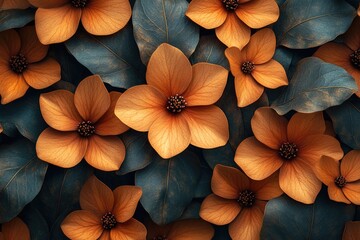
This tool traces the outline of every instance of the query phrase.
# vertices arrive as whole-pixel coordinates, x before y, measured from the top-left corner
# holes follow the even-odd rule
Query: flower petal
[[[271,148],[278,151],[282,143],[287,142],[287,124],[288,122],[286,118],[282,116],[280,116],[271,108],[263,107],[256,110],[251,120],[251,127],[255,137],[262,143]]]
[[[103,231],[101,235],[98,240],[112,240],[110,236],[110,231]]]
[[[218,39],[228,47],[232,47],[233,46],[238,48],[241,49],[249,42],[250,38],[250,32],[251,34],[250,28],[243,23],[235,14],[231,13],[229,14],[228,14],[226,19],[224,23],[219,27],[215,29],[215,33]]]
[[[31,6],[27,0],[4,0],[2,4],[1,3],[0,8],[1,10],[14,9],[25,9]]]
[[[59,64],[55,59],[49,58],[47,60],[37,63],[30,64],[27,69],[23,74],[25,80],[32,88],[36,89],[40,89],[47,88],[61,79],[61,68]]]
[[[251,28],[261,28],[266,26],[277,21],[280,13],[279,8],[275,0],[253,0],[239,5],[235,12],[240,19],[247,25]]]
[[[106,112],[109,108],[111,103],[110,96],[106,88],[99,75],[93,75],[86,78],[79,83],[75,92],[74,97],[74,102],[77,109],[80,114],[85,121],[90,121],[95,124]]]
[[[213,175],[211,181],[211,188],[214,194],[220,197],[227,199],[237,199],[240,192],[249,188],[249,181],[248,177],[239,170],[235,168],[218,164],[214,167]]]
[[[146,239],[146,237],[147,231],[145,226],[140,222],[133,218],[132,218],[124,223],[117,223],[117,224],[112,230],[111,228],[110,235],[111,239],[122,240],[139,239]]]
[[[78,211],[71,212],[63,221],[61,225],[61,229],[66,236],[71,239],[83,240],[96,239],[100,236],[103,231],[103,229],[97,215],[96,215],[91,212],[83,210],[76,210]]]
[[[358,50],[360,47],[360,35],[359,31],[360,27],[360,17],[355,17],[353,22],[348,30],[345,35],[345,41],[346,45],[354,51]],[[359,5],[358,12],[360,11],[360,7]]]
[[[47,1],[41,0],[27,0],[30,4],[38,8],[54,8],[59,7],[67,3],[69,3],[69,0],[45,0]]]
[[[146,79],[148,84],[160,90],[167,98],[176,94],[182,95],[188,87],[191,81],[192,77],[192,67],[187,57],[177,48],[170,45],[166,43],[162,43],[152,54],[148,63],[146,74]]]
[[[345,227],[342,238],[342,240],[358,240],[358,238],[360,235],[360,222],[358,221],[348,221],[350,222],[346,222]],[[358,15],[360,15],[360,11],[358,11]]]
[[[156,119],[150,127],[149,131],[148,136],[149,141],[152,146],[161,157],[167,159],[172,157],[180,153],[186,149],[189,145],[191,140],[191,133],[186,118],[180,115],[181,116],[174,116],[170,114],[163,114],[160,118]]]
[[[82,9],[82,13],[81,20],[82,24],[87,32],[94,35],[109,35],[115,33],[121,29],[127,24],[130,19],[131,15],[131,8],[130,4],[128,0],[109,0],[105,1],[101,0],[91,0],[93,1],[88,1],[86,7]]]
[[[8,222],[2,224],[2,231],[4,239],[5,240],[30,240],[30,232],[28,227],[20,218],[16,217],[15,218]]]
[[[227,118],[221,109],[214,105],[209,106],[195,107],[186,109],[183,113],[184,117],[185,117],[191,133],[191,144],[198,147],[207,149],[221,146],[225,145],[229,138],[229,130]]]
[[[185,14],[188,17],[193,21],[199,25],[207,29],[211,29],[216,28],[223,24],[225,20],[227,15],[227,11],[225,10],[221,1],[215,0],[209,0],[205,1],[201,0],[195,0],[191,1]]]
[[[19,33],[21,40],[21,48],[20,53],[24,54],[28,63],[32,63],[37,62],[43,59],[47,54],[49,46],[41,44],[36,34],[35,27],[33,26],[27,26],[19,29]]]
[[[258,31],[254,34],[251,37],[249,42],[245,48],[244,49],[247,53],[247,60],[257,65],[258,64],[263,64],[271,60],[271,59],[275,53],[276,43],[276,38],[274,32],[269,28],[265,28]]]
[[[340,171],[342,176],[344,176],[347,182],[351,182],[356,181],[360,179],[360,150],[352,150],[345,155],[341,162],[340,167]]]
[[[115,136],[102,136],[94,135],[89,138],[89,142],[87,150],[85,156],[85,160],[93,167],[103,171],[111,171],[118,170],[124,160],[125,156],[125,147],[123,141],[119,138]]]
[[[274,60],[270,60],[269,62],[255,66],[255,68],[251,73],[255,80],[263,86],[272,89],[279,88],[277,87],[288,85],[288,79],[285,71],[282,65],[278,62]]]
[[[360,205],[360,182],[355,182],[351,183],[347,183],[342,189],[343,192],[347,199],[349,199],[352,203],[356,205]]]
[[[131,218],[132,218],[134,214],[142,194],[142,191],[140,187],[134,186],[119,186],[113,191],[115,199],[115,204],[113,208],[113,214],[115,215],[117,222],[121,222],[122,223],[127,221]]]
[[[17,74],[10,70],[6,70],[2,72],[0,72],[0,86],[1,104],[6,104],[24,96],[29,87],[29,86],[26,82],[22,74]],[[0,71],[2,70],[1,68]]]
[[[238,107],[245,107],[253,103],[260,98],[262,94],[264,91],[264,87],[257,83],[253,77],[249,74],[243,74],[239,76],[235,76],[235,88],[237,99],[237,103]]]
[[[256,199],[263,200],[270,200],[279,196],[283,194],[283,192],[280,187],[279,184],[279,176],[278,172],[275,172],[275,173],[263,180],[259,181],[250,181],[250,190],[251,190],[256,193]]]
[[[92,212],[96,214],[101,216],[108,212],[112,211],[114,203],[114,196],[112,190],[106,185],[102,182],[93,174],[85,183],[82,188],[80,194],[80,204],[81,208],[87,211]],[[99,224],[99,219],[97,219],[97,220]]]
[[[168,239],[177,240],[211,240],[214,234],[214,230],[211,224],[199,219],[188,219],[186,220],[182,220],[175,222],[171,229],[170,233],[167,236]]]
[[[241,72],[241,65],[246,61],[246,52],[241,51],[241,50],[236,47],[230,47],[225,50],[225,55],[228,60],[230,67],[231,72],[233,76],[237,76],[242,75],[244,74]]]
[[[14,29],[11,29],[0,32],[0,57],[1,61],[5,61],[6,63],[7,64],[11,56],[16,55],[19,53],[21,46],[21,42],[19,34]]]
[[[129,126],[129,127],[138,131],[148,131],[150,127],[156,119],[161,118],[166,114],[166,107],[165,107],[167,100],[166,98],[160,91],[153,87],[148,85],[139,85],[130,88],[123,93],[119,98],[116,104],[115,111],[115,115],[125,124]]]
[[[233,221],[239,213],[241,209],[240,205],[234,200],[224,199],[213,194],[208,195],[202,202],[199,214],[202,219],[213,224],[220,225],[225,225]]]
[[[58,43],[66,41],[74,35],[78,27],[80,21],[81,15],[81,9],[73,8],[70,3],[60,7],[47,9],[43,8],[38,8],[35,15],[35,25],[37,34],[39,39],[41,43],[46,45],[54,43]]]
[[[330,199],[337,202],[341,202],[349,204],[351,203],[344,194],[342,190],[333,183],[334,184],[329,185],[328,188],[328,194]]]
[[[334,180],[339,176],[340,176],[340,165],[339,161],[335,160],[330,157],[326,156],[322,156],[318,162],[318,163],[313,166],[314,168],[313,167],[314,172],[318,179],[326,185],[329,186],[334,184]]]
[[[264,145],[258,141],[253,137],[249,137],[241,142],[238,147],[235,154],[234,160],[246,174],[246,175],[255,180],[260,180],[264,179],[268,177],[280,168],[284,161],[279,157],[278,152],[271,149]]]
[[[221,66],[213,64],[207,63],[198,63],[192,66],[193,78],[187,90],[183,95],[187,102],[187,106],[192,106],[207,105],[214,104],[221,96],[225,88],[227,82],[228,72],[226,69]]]
[[[326,62],[334,64],[339,66],[342,67],[347,70],[351,68],[352,68],[351,64],[349,60],[349,55],[353,52],[350,48],[343,44],[339,43],[330,42],[321,46],[321,47],[312,55],[319,58]]]

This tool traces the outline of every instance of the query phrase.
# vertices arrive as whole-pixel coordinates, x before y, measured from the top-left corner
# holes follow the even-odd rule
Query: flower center
[[[359,49],[355,51],[350,55],[351,64],[355,67],[355,68],[360,69],[360,49]]]
[[[242,62],[241,70],[244,74],[248,74],[252,72],[254,70],[255,66],[252,62],[248,61],[247,61],[243,63]]]
[[[232,11],[236,10],[239,5],[239,0],[222,0],[222,2],[224,6],[227,9],[225,10]]]
[[[103,229],[108,230],[113,229],[111,228],[115,227],[115,226],[117,222],[115,216],[110,212],[106,213],[106,214],[102,216],[101,221],[101,222]]]
[[[11,57],[9,61],[10,67],[15,73],[20,73],[24,72],[27,68],[28,63],[24,55],[23,54],[20,54],[12,56]]]
[[[347,184],[347,183],[346,179],[342,176],[338,176],[340,177],[337,177],[334,181],[337,187],[342,188]]]
[[[298,149],[296,144],[287,142],[285,142],[280,146],[279,151],[279,155],[285,160],[290,160],[296,157],[298,152]]]
[[[81,121],[83,122],[79,123],[77,132],[78,132],[80,136],[85,137],[89,137],[95,133],[95,127],[91,121]]]
[[[168,97],[166,107],[167,110],[172,113],[180,113],[186,107],[187,103],[183,96],[176,94],[177,95]]]
[[[89,0],[72,0],[71,3],[73,7],[78,8],[84,8],[86,5],[88,1]]]
[[[255,202],[256,198],[255,197],[255,193],[250,190],[245,190],[241,192],[240,191],[237,201],[240,205],[242,207],[248,208],[253,206]]]
[[[168,238],[164,235],[160,235],[153,237],[152,240],[168,240]]]

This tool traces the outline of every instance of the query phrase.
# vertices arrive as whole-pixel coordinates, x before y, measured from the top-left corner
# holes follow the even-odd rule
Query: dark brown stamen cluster
[[[109,230],[115,227],[115,226],[117,222],[115,216],[110,212],[106,213],[106,214],[102,216],[101,221],[101,222],[103,229],[108,230]]]
[[[355,51],[350,55],[350,60],[352,65],[358,69],[360,69],[360,49],[359,49]]]
[[[243,63],[241,67],[241,71],[245,74],[249,74],[254,70],[255,66],[252,62],[248,61],[247,61]]]
[[[179,113],[186,107],[187,103],[183,96],[177,94],[174,96],[170,96],[167,101],[166,108],[169,112],[174,113]]]
[[[255,195],[255,193],[250,190],[245,190],[241,192],[240,191],[237,201],[240,205],[242,207],[248,208],[253,206],[256,200]]]
[[[168,238],[164,235],[160,235],[153,237],[152,240],[168,240]]]
[[[88,1],[89,0],[72,0],[71,3],[73,7],[78,8],[84,8],[86,5]]]
[[[95,127],[91,121],[81,121],[83,122],[79,123],[77,132],[78,132],[80,136],[85,137],[89,137],[95,133]]]
[[[224,6],[227,9],[225,10],[232,11],[236,10],[239,5],[239,0],[222,0],[222,2]]]
[[[28,63],[24,55],[23,54],[20,54],[12,56],[11,57],[9,61],[10,67],[15,73],[21,73],[25,71],[27,69]]]
[[[337,187],[342,188],[347,184],[347,183],[346,179],[342,176],[338,176],[340,177],[337,177],[334,181]]]
[[[287,142],[285,142],[280,146],[279,151],[279,155],[285,160],[290,160],[296,157],[298,152],[298,149],[296,144]]]

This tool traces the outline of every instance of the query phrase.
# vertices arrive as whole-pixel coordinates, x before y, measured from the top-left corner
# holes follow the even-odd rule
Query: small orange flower
[[[186,16],[199,25],[207,29],[215,29],[215,33],[219,40],[229,47],[235,46],[241,49],[244,46],[249,42],[251,29],[250,28],[259,29],[277,21],[279,17],[279,8],[277,4],[274,0],[196,0],[192,0],[189,5],[186,14]]]
[[[352,150],[344,156],[344,158],[340,162],[333,159],[324,155],[316,166],[315,171],[316,176],[326,185],[328,186],[328,192],[330,199],[339,202],[352,203],[360,206],[360,150]]]
[[[249,177],[256,180],[262,180],[274,173],[279,169],[279,183],[281,188],[287,195],[296,200],[306,204],[314,203],[315,199],[321,188],[321,183],[316,176],[313,170],[314,166],[319,162],[322,156],[329,156],[337,160],[342,158],[343,152],[337,139],[324,133],[326,128],[322,113],[320,112],[307,114],[303,113],[295,113],[289,121],[284,117],[278,115],[273,109],[264,107],[256,110],[251,121],[251,126],[254,136],[246,139],[241,142],[237,148],[234,160]]]
[[[222,225],[229,224],[229,233],[232,239],[249,239],[253,240],[260,239],[260,231],[262,226],[264,210],[267,201],[271,199],[279,196],[283,193],[280,188],[278,182],[278,174],[274,174],[268,178],[261,181],[255,181],[250,179],[238,169],[218,164],[214,169],[211,181],[211,186],[213,193],[205,198],[201,206],[200,213],[201,218],[211,223],[218,225]]]
[[[91,176],[84,185],[80,193],[80,205],[82,210],[77,210],[69,214],[63,221],[61,225],[62,230],[66,236],[73,240],[94,240],[98,239],[115,240],[123,239],[144,240],[146,236],[146,228],[142,223],[133,218],[136,208],[142,194],[141,188],[136,186],[119,186],[113,191],[94,176]]]
[[[357,96],[360,97],[360,29],[360,17],[356,17],[348,30],[345,34],[344,43],[340,43],[330,42],[323,45],[314,53],[314,56],[319,58],[325,61],[339,66],[343,68],[354,78],[359,89],[356,93]]]
[[[360,232],[360,221],[348,221],[350,222],[346,222],[342,238],[342,240],[359,240]]]
[[[0,87],[1,103],[4,104],[8,103],[23,96],[29,87],[30,86],[36,89],[42,89],[51,85],[60,80],[61,76],[61,68],[57,61],[51,58],[44,59],[46,56],[48,51],[48,47],[41,44],[37,38],[34,26],[29,26],[21,28],[17,31],[12,29],[0,32]]]
[[[131,16],[131,6],[128,0],[53,0],[49,1],[39,0],[29,0],[30,3],[38,8],[35,15],[35,21],[36,31],[42,44],[47,44],[63,42],[72,37],[75,33],[81,20],[81,22],[86,31],[94,35],[110,35],[122,29],[128,22]]]
[[[17,9],[25,9],[31,6],[28,0],[0,0],[0,10]]]
[[[267,28],[260,30],[251,36],[250,42],[241,50],[235,47],[232,47],[225,50],[225,54],[229,62],[230,66],[231,72],[235,78],[235,89],[239,108],[240,107],[245,107],[259,99],[263,92],[265,87],[273,89],[281,86],[288,85],[288,80],[283,66],[278,62],[272,59],[275,52],[276,44],[276,40],[274,32],[270,29]]]
[[[98,169],[106,171],[118,170],[124,159],[125,155],[125,147],[123,142],[116,135],[123,133],[128,129],[114,114],[115,103],[122,93],[112,92],[109,94],[99,75],[94,75],[86,78],[79,84],[74,94],[69,91],[63,90],[58,90],[40,95],[40,107],[43,118],[50,127],[44,130],[40,135],[36,144],[36,150],[39,158],[49,163],[65,168],[69,168],[74,166],[80,162],[83,157],[92,166]]]
[[[190,144],[203,148],[213,148],[225,145],[229,137],[228,123],[225,115],[219,107],[213,105],[221,96],[226,84],[228,72],[225,68],[214,64],[206,63],[198,63],[192,66],[184,54],[178,49],[165,43],[159,46],[152,55],[149,61],[146,74],[147,85],[141,85],[135,86],[125,91],[116,104],[115,114],[123,122],[130,127],[138,131],[149,132],[148,137],[150,143],[162,158],[170,158],[184,151]]]
[[[20,218],[16,217],[15,218],[8,222],[2,224],[0,235],[0,240],[30,240],[30,234],[29,230],[27,226]]]

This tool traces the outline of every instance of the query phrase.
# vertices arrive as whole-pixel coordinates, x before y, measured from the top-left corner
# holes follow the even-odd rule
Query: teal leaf
[[[140,84],[145,83],[145,69],[139,58],[139,52],[134,39],[131,25],[127,25],[127,26],[115,34],[107,36],[97,36],[91,35],[84,31],[79,31],[69,40],[65,42],[66,47],[77,60],[94,74],[99,74],[103,81],[114,87],[127,89],[128,88]]]
[[[205,161],[201,161],[200,168],[201,166],[201,173],[200,178],[195,191],[194,197],[197,198],[203,198],[212,193],[211,186],[211,180],[213,171]]]
[[[35,152],[35,145],[27,139],[21,138],[9,143],[0,145],[0,223],[9,221],[20,213],[26,204],[32,201],[39,192],[43,183],[48,164],[38,159]]]
[[[193,53],[199,41],[199,30],[198,26],[191,22],[185,15],[189,3],[185,0],[136,0],[133,10],[132,21],[134,28],[134,33],[135,39],[140,51],[140,56],[143,63],[147,64],[151,55],[161,43],[168,43],[178,48],[188,57]]]
[[[315,47],[319,46],[334,39],[348,29],[355,15],[355,9],[345,1],[333,0],[304,0],[300,1],[296,0],[286,0],[280,7],[280,16],[273,28],[277,37],[277,44],[282,45],[289,48],[300,49]]]
[[[30,231],[30,234],[31,240],[39,240],[50,239],[49,235],[49,227],[45,219],[39,210],[30,203],[30,204],[26,206],[21,214],[21,219],[25,222],[28,227]]]
[[[285,114],[291,110],[306,113],[321,111],[332,106],[339,105],[357,91],[357,86],[353,78],[342,68],[332,64],[326,63],[318,58],[315,57],[303,58],[298,64],[297,68],[288,86],[276,100],[272,103],[271,107],[275,109],[279,115]]]
[[[201,205],[201,202],[198,200],[193,200],[187,207],[184,211],[182,215],[179,219],[198,219],[200,218],[199,213]]]
[[[198,181],[200,177],[200,165],[198,157],[190,151],[186,151],[170,159],[163,159],[158,156],[156,156],[152,163],[144,169],[137,171],[135,177],[135,184],[142,188],[143,194],[140,200],[141,204],[148,213],[153,221],[158,224],[167,224],[179,218],[193,199]]]
[[[271,240],[273,239],[282,240],[293,239],[291,240],[314,239],[341,239],[342,233],[346,222],[354,219],[356,209],[354,205],[349,205],[332,201],[328,198],[327,191],[324,187],[316,199],[315,204],[307,205],[298,202],[285,195],[269,201],[266,205],[263,224],[261,232],[261,239],[266,240]]]
[[[24,26],[28,23],[34,20],[35,10],[36,9],[29,8],[28,9],[22,10],[17,9],[5,10],[0,10],[0,32],[3,31],[10,29],[23,27]]]

